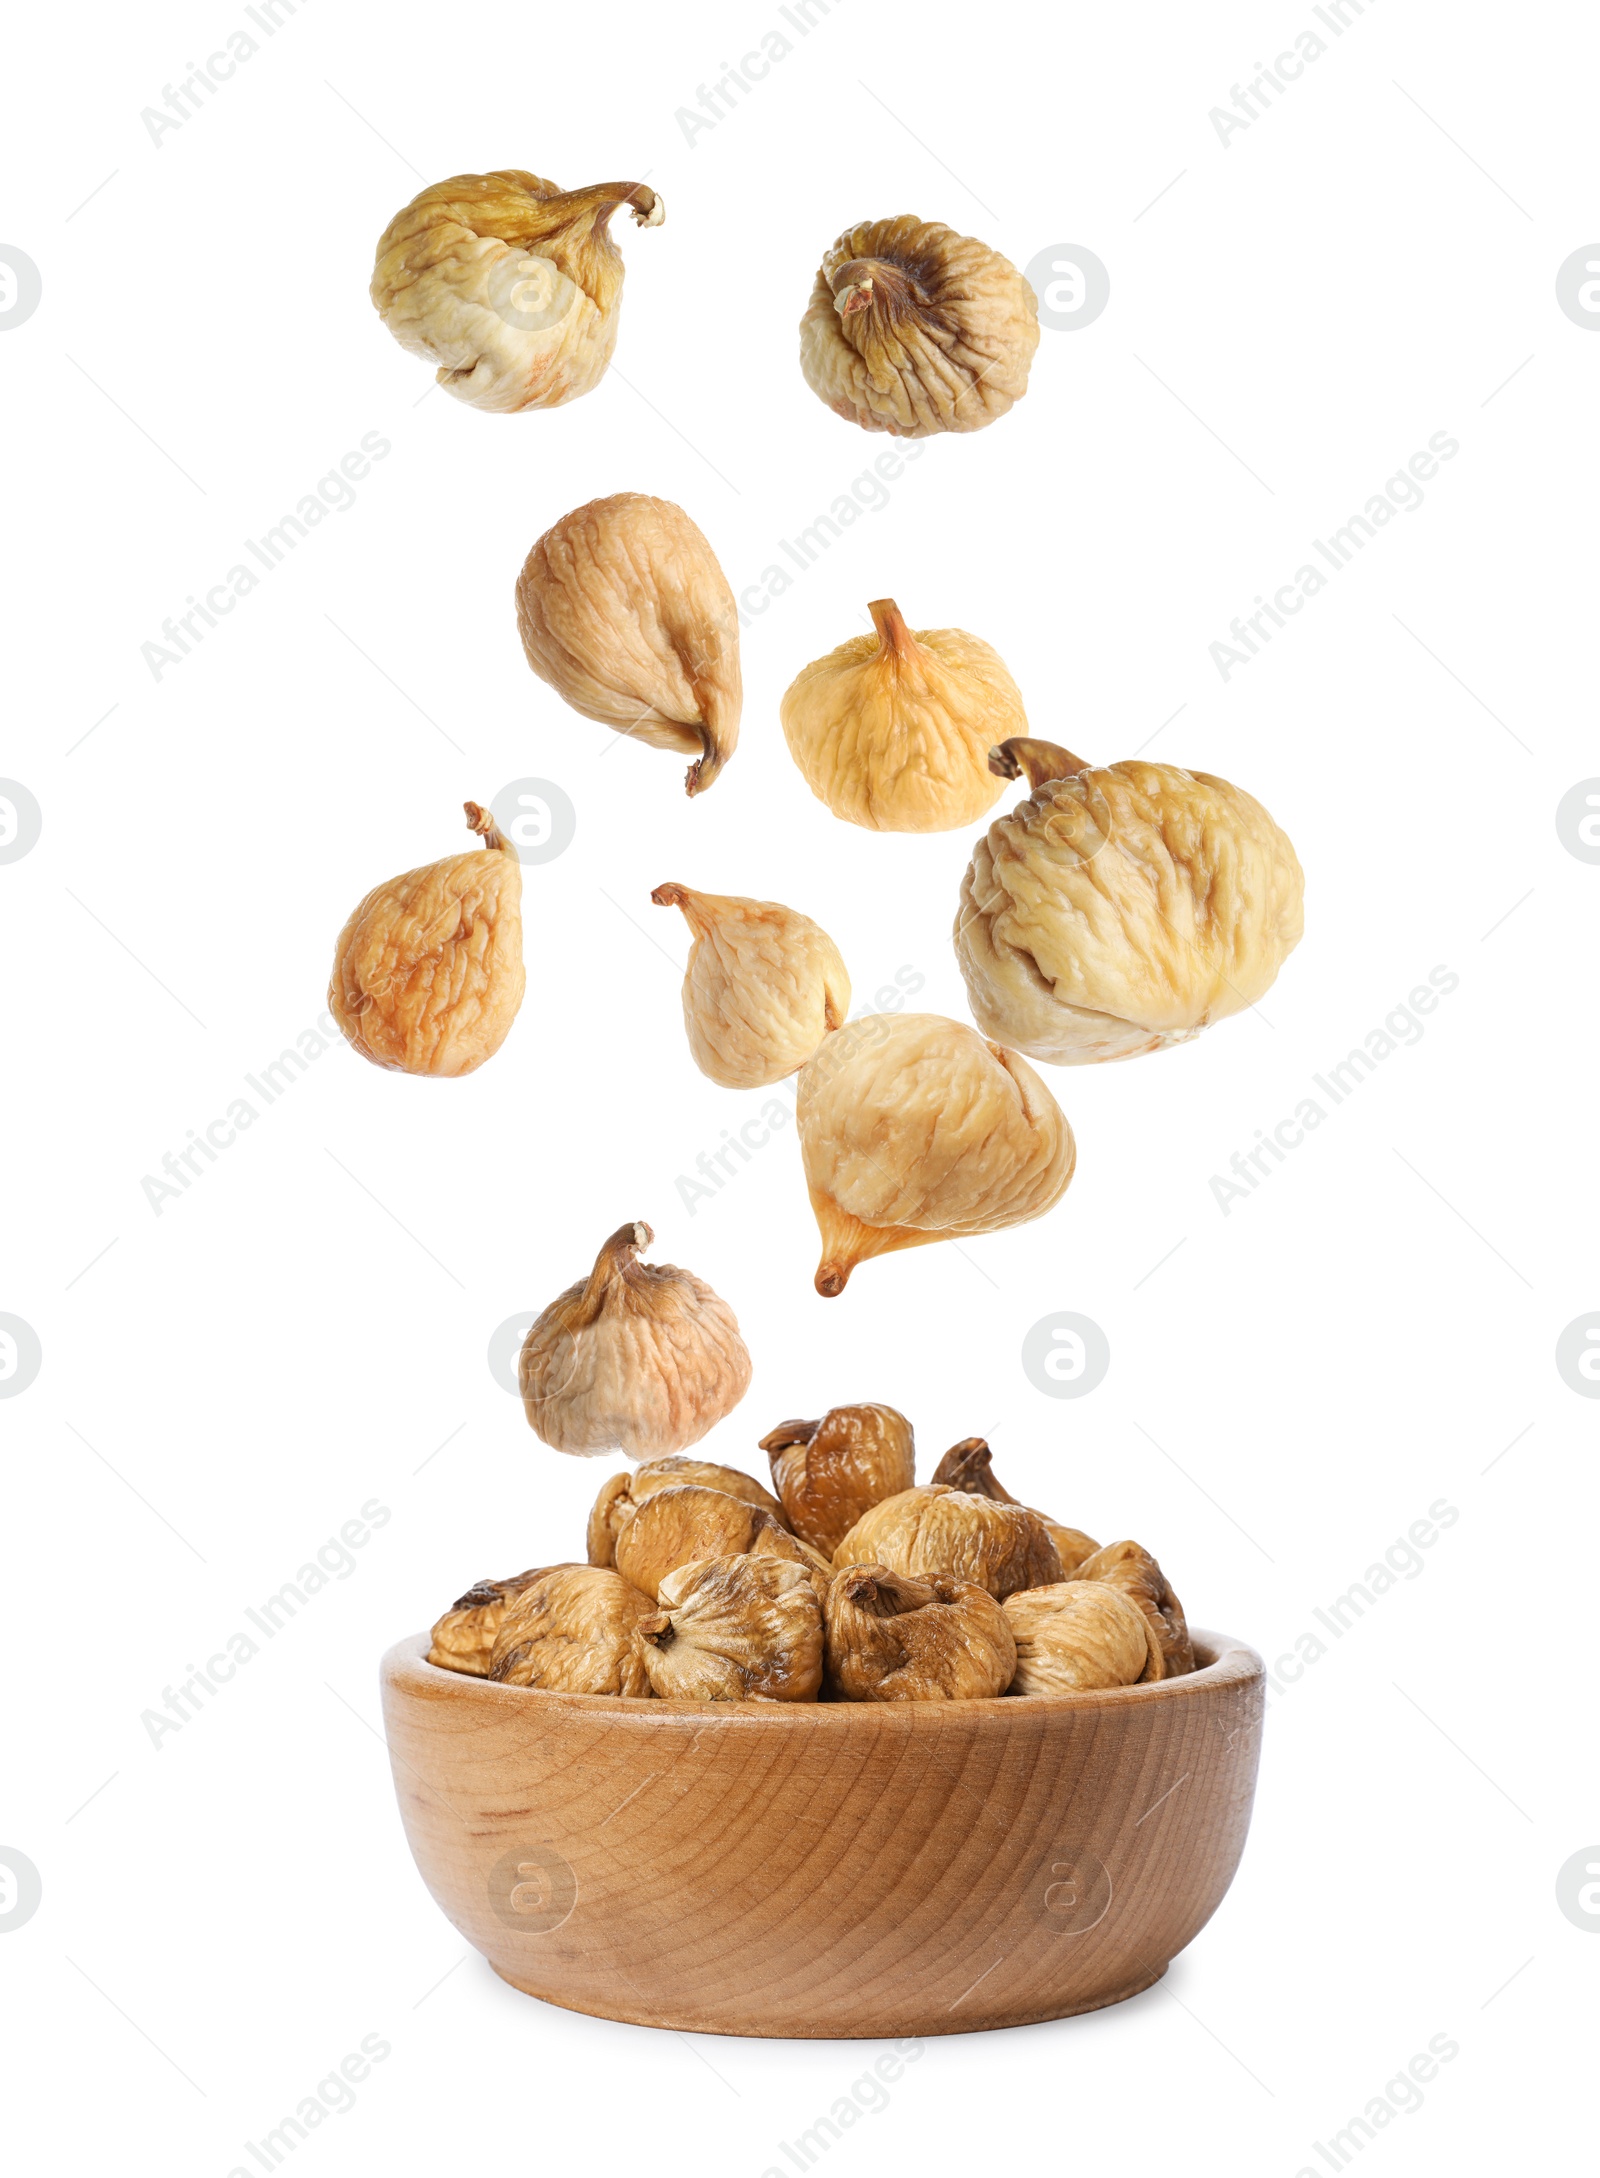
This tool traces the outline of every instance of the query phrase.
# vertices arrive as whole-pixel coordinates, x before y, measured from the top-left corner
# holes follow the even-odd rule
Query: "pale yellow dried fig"
[[[682,993],[685,1026],[694,1062],[711,1080],[733,1089],[776,1084],[810,1059],[826,1034],[841,1026],[849,1009],[850,977],[831,938],[811,919],[777,903],[696,892],[674,882],[657,886],[650,896],[655,905],[680,907],[693,937]]]
[[[477,1582],[433,1625],[427,1663],[475,1676],[488,1675],[494,1646],[508,1607],[522,1591],[542,1576],[543,1569],[532,1569],[503,1580],[488,1579]]]
[[[680,1566],[663,1580],[658,1612],[641,1620],[634,1634],[635,1653],[647,1673],[652,1691],[660,1698],[705,1701],[808,1701],[816,1698],[822,1679],[822,1617],[820,1603],[804,1566],[774,1557],[727,1554]]]
[[[1007,1598],[1003,1608],[1015,1639],[1017,1663],[1010,1690],[1016,1696],[1066,1694],[1130,1685],[1162,1673],[1148,1669],[1152,1653],[1161,1661],[1154,1634],[1137,1606],[1118,1587],[1075,1579],[1018,1592]]]
[[[1076,1153],[1072,1131],[1053,1097],[1025,1060],[939,1015],[865,1015],[830,1036],[800,1076],[797,1116],[805,1173],[823,1247],[814,1286],[826,1298],[842,1293],[853,1267],[870,1257],[935,1241],[992,1232],[1038,1217],[1056,1205],[1072,1179]]]
[[[604,1242],[589,1277],[570,1286],[540,1314],[526,1335],[519,1358],[519,1385],[530,1426],[553,1449],[587,1457],[618,1449],[639,1460],[677,1452],[698,1441],[739,1403],[751,1381],[751,1362],[732,1310],[699,1277],[673,1265],[643,1265],[637,1254],[654,1239],[648,1224],[630,1222]]]
[[[665,212],[657,193],[640,183],[608,183],[568,192],[521,169],[461,176],[424,189],[390,222],[378,244],[370,298],[400,346],[437,366],[436,382],[453,396],[482,410],[504,412],[556,407],[594,389],[607,369],[616,341],[625,266],[608,229],[614,211],[626,204],[641,227],[660,226]]]
[[[485,845],[405,873],[372,890],[356,907],[339,935],[328,995],[329,1009],[352,1048],[380,1067],[447,1079],[471,1073],[500,1050],[524,996],[520,861],[488,811],[470,801],[464,805],[469,827]]]
[[[653,1610],[652,1601],[614,1571],[585,1565],[562,1565],[543,1570],[509,1603],[495,1641],[488,1677],[500,1683],[570,1693],[647,1697],[651,1688],[632,1644],[633,1629]]]
[[[875,635],[855,637],[803,669],[783,696],[779,712],[790,752],[812,792],[836,815],[865,828],[896,832],[939,832],[975,823],[1004,791],[986,758],[996,741],[1027,733],[1022,697],[999,655],[986,643],[958,628],[909,630],[893,599],[869,604]]]
[[[1136,1542],[1125,1540],[1104,1546],[1076,1568],[1071,1580],[1109,1585],[1121,1591],[1137,1606],[1152,1630],[1153,1642],[1147,1677],[1155,1680],[1187,1674],[1197,1667],[1183,1608],[1155,1557]]]
[[[920,1580],[875,1563],[837,1572],[824,1605],[828,1688],[844,1699],[873,1701],[982,1699],[1004,1694],[1016,1668],[1016,1648],[1006,1613],[984,1587],[939,1573]]]
[[[1207,1026],[1254,1004],[1266,993],[1303,931],[1303,875],[1291,843],[1258,801],[1219,777],[1137,759],[1097,768],[1052,744],[1023,738],[997,747],[990,759],[998,774],[1026,779],[1032,792],[979,840],[962,885],[953,941],[975,1021],[984,1032],[1035,1059],[1068,1066],[1132,1057],[1191,1040]]]
[[[770,1514],[775,1521],[784,1521],[786,1517],[778,1500],[753,1478],[736,1469],[680,1454],[642,1462],[636,1469],[612,1476],[602,1488],[588,1521],[587,1554],[591,1565],[614,1566],[616,1537],[648,1496],[671,1487],[696,1484],[740,1498]]]
[[[913,1429],[907,1418],[881,1403],[836,1407],[817,1420],[784,1421],[759,1441],[768,1458],[783,1508],[796,1535],[830,1556],[856,1521],[876,1503],[910,1489],[915,1481]]]
[[[976,1437],[960,1441],[942,1457],[931,1480],[953,1488],[1008,1504],[1020,1503],[999,1482],[992,1469],[992,1455],[986,1440]],[[1065,1577],[1101,1546],[1080,1530],[1063,1525],[1036,1511],[1037,1516],[1055,1544]]]
[[[691,797],[709,788],[736,748],[742,703],[737,606],[720,565],[701,531],[676,504],[637,493],[622,493],[583,505],[564,516],[532,546],[516,584],[518,626],[528,665],[576,711],[646,745],[693,756],[685,784]]]
[[[679,1567],[700,1559],[750,1553],[765,1529],[785,1532],[781,1522],[760,1506],[720,1490],[696,1484],[677,1484],[648,1495],[619,1529],[615,1542],[616,1569],[634,1585],[654,1597],[666,1575]]]
[[[801,364],[807,383],[836,414],[867,429],[911,437],[978,430],[1003,415],[1023,396],[1039,335],[1037,301],[1029,284],[1005,257],[943,225],[904,215],[860,224],[841,235],[824,256],[801,327]]]
[[[1015,1591],[1058,1581],[1063,1577],[1055,1547],[1038,1516],[1026,1508],[932,1484],[913,1487],[874,1506],[853,1525],[833,1553],[835,1570],[858,1563],[885,1566],[896,1572],[926,1579],[936,1573],[978,1584],[1000,1601]]]

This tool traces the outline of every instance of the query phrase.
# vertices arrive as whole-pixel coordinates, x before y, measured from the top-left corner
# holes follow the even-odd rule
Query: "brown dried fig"
[[[673,1265],[642,1265],[637,1253],[654,1239],[647,1224],[624,1225],[603,1244],[589,1278],[572,1285],[544,1310],[528,1331],[519,1358],[519,1384],[530,1426],[553,1449],[587,1457],[618,1449],[639,1460],[676,1452],[698,1441],[736,1406],[751,1382],[751,1362],[731,1309],[698,1277]]]
[[[700,1559],[750,1553],[765,1529],[784,1532],[782,1522],[759,1506],[715,1488],[682,1483],[649,1494],[620,1529],[615,1540],[616,1569],[635,1586],[655,1597],[665,1576],[677,1568]]]
[[[658,1612],[641,1620],[634,1634],[635,1653],[659,1698],[708,1701],[806,1701],[815,1699],[822,1679],[822,1618],[820,1602],[804,1567],[775,1557],[728,1554],[680,1566],[663,1580]]]
[[[640,226],[657,227],[665,217],[661,199],[642,183],[610,183],[568,192],[524,170],[458,176],[423,190],[391,221],[378,244],[370,297],[399,345],[437,366],[436,382],[455,397],[480,409],[503,412],[558,406],[592,390],[605,372],[616,342],[625,264],[609,233],[609,219],[625,203]]]
[[[811,1058],[826,1034],[842,1025],[848,1011],[851,985],[833,940],[810,918],[775,903],[695,892],[674,882],[653,890],[652,903],[681,908],[693,937],[682,993],[685,1026],[692,1055],[701,1072],[724,1087],[747,1088],[770,1085],[790,1075]]]
[[[603,1487],[590,1514],[587,1535],[588,1560],[593,1565],[614,1566],[616,1537],[648,1495],[673,1486],[696,1484],[737,1497],[768,1512],[776,1522],[786,1519],[780,1504],[763,1486],[740,1470],[678,1454],[644,1462],[635,1469],[612,1476]]]
[[[1153,1630],[1154,1642],[1147,1676],[1152,1679],[1170,1678],[1194,1671],[1196,1663],[1183,1609],[1154,1556],[1134,1541],[1126,1540],[1107,1545],[1080,1564],[1071,1577],[1073,1581],[1102,1583],[1119,1589],[1137,1606]]]
[[[651,1688],[631,1642],[634,1629],[652,1610],[652,1601],[615,1572],[590,1566],[562,1565],[543,1570],[510,1602],[495,1642],[488,1677],[501,1683],[569,1693],[647,1696]]]
[[[983,244],[942,225],[906,215],[861,224],[841,235],[824,256],[801,327],[801,365],[807,382],[834,413],[869,430],[911,437],[978,430],[1006,413],[1024,393],[1039,334],[1037,303],[1031,286],[1008,260]]]
[[[796,1534],[830,1556],[855,1522],[876,1503],[910,1489],[914,1483],[914,1432],[909,1421],[890,1406],[870,1404],[836,1407],[817,1420],[783,1422],[758,1442],[768,1458],[784,1511]]]
[[[327,1003],[342,1032],[355,1050],[378,1066],[446,1079],[470,1073],[500,1050],[525,994],[521,917],[521,864],[488,812],[472,801],[464,805],[469,828],[483,839],[484,846],[405,873],[370,891],[351,914],[338,938]]]
[[[1136,1604],[1122,1590],[1107,1584],[1075,1580],[1018,1592],[1007,1598],[1003,1608],[1015,1639],[1017,1663],[1010,1691],[1018,1695],[1066,1694],[1127,1685],[1162,1674],[1149,1668],[1151,1656],[1161,1663],[1155,1635]]]
[[[931,1481],[1007,1504],[1020,1503],[1002,1486],[992,1470],[992,1455],[986,1440],[976,1437],[960,1441],[945,1454],[937,1466]],[[1059,1523],[1040,1513],[1035,1513],[1056,1546],[1064,1576],[1101,1547],[1083,1532]]]
[[[1040,1216],[1060,1200],[1072,1178],[1076,1153],[1072,1132],[1056,1101],[1026,1062],[954,1021],[927,1014],[862,1016],[830,1036],[800,1076],[796,1113],[807,1182],[823,1245],[815,1289],[827,1298],[842,1292],[854,1266],[873,1256],[941,1240],[991,1232]]]
[[[915,1578],[939,1574],[980,1585],[1001,1602],[1014,1591],[1058,1581],[1062,1577],[1057,1553],[1039,1517],[1026,1508],[932,1484],[913,1487],[874,1506],[855,1523],[834,1552],[835,1569],[854,1564],[882,1565]]]
[[[865,828],[897,832],[937,832],[975,823],[1004,791],[986,761],[994,742],[1027,731],[1021,695],[1000,657],[988,644],[958,628],[909,631],[893,599],[870,603],[875,635],[855,637],[803,669],[783,696],[779,714],[791,755],[813,793],[836,815]]]
[[[504,1580],[487,1579],[475,1583],[434,1625],[426,1661],[436,1666],[476,1676],[488,1676],[494,1646],[508,1607],[523,1590],[542,1576],[543,1569],[532,1569]]]
[[[824,1605],[827,1683],[843,1699],[876,1701],[990,1698],[1005,1693],[1016,1667],[1016,1648],[1006,1613],[984,1587],[939,1574],[919,1580],[874,1563],[837,1572]]]
[[[742,703],[737,610],[730,587],[706,538],[680,507],[634,492],[589,502],[564,516],[533,544],[515,587],[518,623],[527,663],[573,710],[651,747],[693,755],[686,782],[691,797],[709,788],[736,748]]]

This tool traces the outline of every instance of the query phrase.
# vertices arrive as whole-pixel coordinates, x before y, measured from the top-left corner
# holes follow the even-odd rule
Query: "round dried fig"
[[[559,519],[531,548],[516,584],[518,626],[528,665],[577,712],[644,744],[694,757],[685,782],[691,797],[709,788],[736,748],[742,704],[737,608],[731,590],[706,538],[680,507],[636,492],[622,493],[583,505]]]
[[[1016,1667],[1016,1648],[1006,1613],[984,1587],[937,1573],[919,1580],[874,1563],[836,1573],[824,1605],[828,1686],[844,1699],[879,1701],[990,1698],[1005,1693]]]
[[[833,940],[811,919],[779,904],[696,892],[669,882],[651,892],[653,904],[681,908],[693,937],[681,998],[686,1030],[695,1065],[713,1081],[731,1088],[767,1087],[791,1074],[811,1058],[825,1035],[842,1025],[849,1008],[850,980]]]
[[[1151,1628],[1154,1637],[1147,1677],[1155,1680],[1187,1674],[1197,1668],[1182,1606],[1153,1555],[1135,1542],[1126,1540],[1104,1546],[1078,1566],[1071,1580],[1109,1585],[1121,1591],[1138,1607]]]
[[[1027,732],[1022,697],[1003,662],[989,645],[959,629],[908,630],[894,600],[869,604],[876,634],[853,638],[803,669],[782,698],[780,715],[789,750],[811,790],[835,815],[866,828],[897,832],[940,832],[973,823],[989,810],[1004,788],[987,764],[987,751],[999,740]]]
[[[501,1683],[569,1693],[647,1696],[651,1688],[631,1642],[634,1628],[653,1610],[651,1599],[630,1586],[617,1572],[591,1566],[561,1565],[541,1571],[508,1605],[493,1648],[488,1677]]]
[[[328,996],[329,1009],[352,1048],[380,1067],[448,1079],[472,1072],[498,1051],[509,1032],[525,992],[521,923],[521,864],[488,812],[470,801],[464,805],[469,829],[483,839],[484,846],[405,873],[372,890],[353,911],[338,938]]]
[[[815,1289],[827,1298],[841,1293],[857,1263],[894,1250],[999,1230],[1040,1216],[1060,1200],[1072,1178],[1076,1155],[1072,1131],[1051,1094],[1025,1061],[951,1020],[924,1014],[862,1016],[831,1035],[801,1074],[796,1112],[806,1178],[823,1245]]]
[[[640,1621],[633,1636],[635,1653],[659,1698],[708,1701],[806,1701],[815,1699],[822,1679],[822,1608],[804,1567],[775,1557],[727,1554],[680,1566],[663,1580],[658,1611]]]
[[[782,1523],[758,1505],[718,1489],[682,1483],[649,1494],[622,1525],[615,1539],[616,1569],[635,1586],[654,1597],[666,1575],[681,1566],[700,1559],[750,1553],[765,1529],[783,1532]]]
[[[610,183],[568,192],[523,170],[458,176],[422,190],[389,224],[378,244],[370,298],[400,346],[437,366],[436,382],[456,398],[497,413],[555,407],[593,390],[609,365],[617,336],[624,265],[608,229],[613,212],[626,203],[639,226],[660,226],[665,215],[661,199],[642,183]]]
[[[529,1424],[555,1450],[587,1457],[618,1449],[639,1460],[679,1451],[700,1440],[740,1402],[751,1381],[751,1362],[732,1310],[698,1276],[672,1265],[642,1265],[637,1253],[654,1239],[648,1224],[625,1224],[604,1243],[588,1278],[569,1287],[534,1320],[519,1356],[519,1384]]]
[[[786,1516],[797,1535],[830,1557],[851,1527],[874,1504],[910,1489],[915,1482],[913,1426],[892,1407],[878,1404],[835,1407],[818,1420],[784,1422],[761,1439]]]
[[[1129,1685],[1143,1678],[1162,1676],[1147,1667],[1156,1646],[1154,1634],[1136,1605],[1117,1587],[1075,1579],[1018,1592],[1006,1599],[1003,1609],[1016,1642],[1016,1671],[1009,1690],[1016,1695],[1066,1694]]]
[[[476,1676],[488,1675],[494,1646],[508,1607],[523,1590],[542,1576],[543,1569],[532,1569],[504,1580],[487,1579],[475,1583],[434,1625],[426,1661],[436,1666]]]
[[[1258,801],[1219,777],[1137,759],[1096,768],[1046,742],[1020,740],[997,747],[990,760],[1003,776],[1025,776],[1033,791],[979,840],[963,882],[953,942],[978,1027],[1033,1058],[1067,1066],[1131,1057],[1190,1040],[1206,1027],[1260,1000],[1303,933],[1303,876],[1292,845]]]
[[[673,1486],[696,1484],[731,1495],[767,1511],[779,1523],[786,1518],[778,1501],[755,1480],[737,1469],[680,1455],[645,1461],[632,1471],[613,1475],[603,1487],[590,1514],[587,1535],[588,1562],[603,1566],[614,1566],[616,1537],[647,1496]]]
[[[879,1565],[916,1578],[938,1573],[979,1585],[1000,1601],[1015,1591],[1061,1580],[1061,1570],[1055,1548],[1037,1515],[1026,1508],[932,1484],[913,1487],[874,1506],[855,1523],[834,1552],[835,1569],[857,1564]]]
[[[1024,393],[1039,334],[1037,301],[1029,284],[1009,261],[989,247],[939,224],[906,215],[861,224],[841,235],[824,256],[801,327],[801,362],[806,381],[835,414],[866,429],[911,437],[978,430],[1006,413]]]
[[[942,1457],[931,1479],[955,1489],[1009,1504],[1020,1503],[1002,1486],[992,1470],[992,1455],[986,1440],[976,1437],[960,1441]],[[1036,1514],[1057,1548],[1064,1576],[1101,1547],[1081,1531],[1059,1524],[1040,1512]]]

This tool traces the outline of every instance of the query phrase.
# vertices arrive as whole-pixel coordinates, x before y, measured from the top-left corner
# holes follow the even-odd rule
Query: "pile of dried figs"
[[[1182,1607],[1153,1555],[1132,1540],[1103,1545],[1015,1500],[994,1475],[988,1444],[969,1437],[944,1454],[928,1484],[915,1483],[913,1427],[896,1409],[874,1403],[835,1407],[819,1419],[782,1422],[759,1441],[770,1462],[772,1490],[738,1469],[678,1454],[653,1458],[606,1481],[588,1519],[587,1564],[566,1563],[476,1583],[432,1628],[429,1663],[505,1685],[569,1693],[704,1701],[943,1700],[1081,1693],[1173,1678],[1196,1668]]]

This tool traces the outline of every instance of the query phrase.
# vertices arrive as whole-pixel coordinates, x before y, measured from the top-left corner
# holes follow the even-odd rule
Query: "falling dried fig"
[[[834,1551],[835,1570],[854,1564],[880,1565],[910,1576],[925,1578],[937,1573],[980,1585],[1001,1602],[1014,1591],[1061,1580],[1057,1551],[1038,1516],[1027,1508],[931,1484],[913,1487],[875,1505],[854,1524]]]
[[[568,192],[521,169],[459,176],[422,190],[389,224],[378,244],[370,297],[399,345],[437,366],[436,381],[453,396],[480,409],[503,412],[555,407],[593,390],[610,362],[617,336],[625,264],[608,230],[613,212],[626,204],[641,227],[660,226],[665,210],[657,193],[640,183],[608,183]]]
[[[828,1687],[847,1701],[987,1699],[1005,1693],[1016,1667],[1016,1647],[1006,1613],[984,1587],[939,1573],[920,1580],[878,1564],[863,1564],[836,1573],[824,1605]]]
[[[711,1701],[806,1701],[815,1699],[822,1679],[822,1615],[819,1600],[804,1566],[775,1557],[725,1553],[678,1567],[662,1581],[658,1611],[640,1621],[633,1636],[635,1652],[656,1696],[667,1699]]]
[[[1066,1694],[1130,1685],[1145,1677],[1161,1677],[1160,1670],[1149,1670],[1151,1656],[1161,1663],[1155,1635],[1135,1603],[1118,1588],[1105,1584],[1074,1580],[1019,1591],[1006,1599],[1003,1609],[1015,1639],[1017,1666],[1009,1691],[1018,1695]]]
[[[695,1064],[711,1079],[732,1089],[771,1085],[791,1074],[811,1058],[826,1034],[840,1027],[849,1009],[850,977],[831,938],[811,919],[779,904],[696,892],[674,882],[657,886],[650,896],[654,904],[681,908],[693,937],[682,993],[685,1027]]]
[[[488,1676],[499,1683],[570,1693],[647,1696],[651,1688],[631,1642],[634,1629],[652,1610],[652,1601],[613,1571],[590,1566],[560,1565],[542,1571],[510,1601],[495,1641]]]
[[[671,1487],[694,1484],[732,1495],[760,1508],[782,1523],[786,1517],[778,1500],[753,1478],[733,1468],[679,1454],[643,1462],[633,1470],[612,1476],[602,1488],[588,1519],[587,1554],[591,1565],[614,1566],[616,1537],[648,1496]]]
[[[634,1585],[654,1597],[666,1575],[681,1566],[700,1559],[750,1553],[765,1529],[785,1533],[783,1523],[757,1504],[699,1484],[678,1484],[649,1494],[619,1530],[615,1542],[616,1569]]]
[[[575,711],[649,746],[691,755],[686,791],[692,796],[708,790],[736,748],[742,702],[737,606],[720,565],[701,531],[677,505],[634,492],[588,502],[562,517],[532,546],[516,583],[518,625],[528,665]]]
[[[1105,1584],[1120,1590],[1136,1605],[1151,1628],[1154,1638],[1147,1677],[1157,1680],[1186,1674],[1197,1668],[1182,1606],[1153,1555],[1134,1541],[1125,1540],[1105,1546],[1081,1563],[1070,1577],[1072,1581]]]
[[[467,801],[467,824],[485,845],[397,876],[366,894],[339,935],[328,995],[329,1009],[355,1051],[381,1067],[448,1079],[472,1072],[500,1050],[524,996],[520,861],[488,811]]]
[[[1042,1215],[1064,1195],[1075,1166],[1074,1135],[1053,1097],[1025,1060],[939,1015],[879,1015],[859,1017],[828,1038],[801,1075],[796,1114],[808,1187],[823,1245],[815,1289],[827,1298],[841,1293],[855,1265],[872,1257],[925,1243],[996,1231]]]
[[[914,1433],[908,1420],[891,1407],[877,1404],[836,1407],[817,1420],[785,1421],[758,1441],[768,1457],[783,1509],[796,1535],[830,1556],[856,1521],[874,1505],[914,1485]]]
[[[960,1441],[941,1458],[931,1481],[1007,1504],[1020,1503],[1002,1486],[992,1470],[992,1455],[986,1440],[976,1437]],[[1035,1513],[1056,1546],[1064,1576],[1101,1547],[1081,1531],[1061,1524],[1040,1513]]]
[[[806,381],[835,414],[866,429],[910,437],[978,430],[1003,415],[1023,396],[1039,335],[1037,301],[1029,284],[1008,260],[985,245],[945,226],[906,215],[859,224],[840,236],[824,256],[801,327],[801,362]]]
[[[519,1385],[530,1426],[553,1449],[587,1457],[618,1449],[639,1460],[677,1452],[698,1441],[736,1406],[751,1382],[751,1362],[732,1310],[700,1278],[673,1265],[643,1265],[637,1254],[654,1239],[648,1224],[630,1222],[604,1242],[589,1276],[566,1289],[530,1326],[519,1356]]]
[[[1050,743],[1022,738],[997,746],[989,759],[999,775],[1026,778],[1030,796],[992,824],[975,848],[962,888],[953,941],[974,1017],[981,1029],[1034,1059],[1069,1066],[1132,1057],[1189,1041],[1207,1026],[1259,1001],[1303,933],[1303,874],[1289,839],[1256,800],[1219,777],[1136,759],[1098,768]]]
[[[507,1610],[519,1594],[542,1575],[543,1569],[532,1569],[504,1580],[487,1579],[477,1582],[433,1625],[427,1663],[475,1676],[488,1676],[495,1643]]]
[[[779,712],[790,753],[812,791],[835,815],[866,828],[897,832],[938,832],[974,823],[989,810],[1004,788],[987,763],[987,751],[999,740],[1027,732],[1022,697],[999,655],[986,643],[958,628],[909,631],[893,599],[869,604],[876,634],[851,639],[801,671],[783,697]]]

